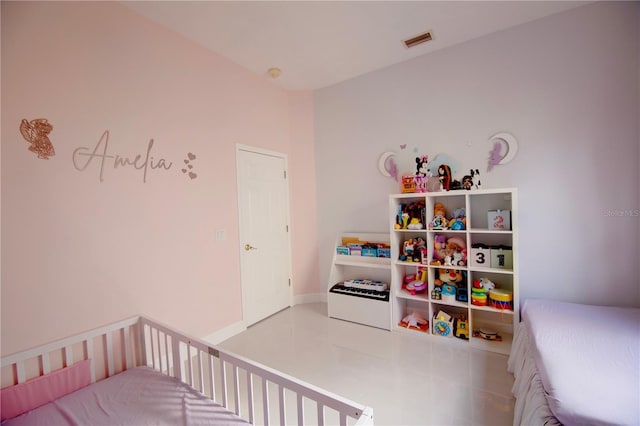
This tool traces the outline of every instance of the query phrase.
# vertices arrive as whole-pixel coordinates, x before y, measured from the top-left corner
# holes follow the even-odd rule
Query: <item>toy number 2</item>
[[[476,263],[480,264],[484,264],[485,262],[485,254],[483,253],[476,253]]]

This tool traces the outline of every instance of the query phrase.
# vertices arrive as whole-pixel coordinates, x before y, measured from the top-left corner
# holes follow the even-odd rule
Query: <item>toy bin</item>
[[[470,252],[470,266],[486,267],[490,267],[491,257],[491,252],[490,248],[486,245],[481,243],[475,243],[477,244],[472,244]]]
[[[491,253],[491,268],[506,269],[513,269],[513,254],[512,247],[508,246],[492,246],[490,251]]]
[[[488,210],[488,229],[493,230],[511,230],[511,210]]]

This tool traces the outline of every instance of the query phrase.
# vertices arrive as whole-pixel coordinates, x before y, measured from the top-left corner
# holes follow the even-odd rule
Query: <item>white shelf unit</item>
[[[328,317],[345,320],[388,330],[392,329],[391,301],[378,300],[331,292],[329,291],[333,285],[351,279],[368,279],[390,283],[391,275],[391,258],[386,258],[362,256],[338,255],[336,248],[342,244],[342,237],[357,238],[361,241],[384,243],[389,244],[389,233],[362,233],[348,232],[338,236],[334,248],[333,258],[327,291]]]
[[[518,245],[517,189],[512,188],[503,189],[461,190],[443,192],[395,194],[389,196],[389,221],[390,225],[392,330],[405,332],[436,339],[453,340],[477,348],[505,354],[509,353],[515,328],[519,318]],[[467,252],[467,264],[451,267],[431,265],[434,249],[434,239],[435,235],[443,235],[447,238],[457,237],[465,241]],[[480,306],[470,303],[474,279],[487,278],[496,284],[497,288],[513,292],[512,309],[500,309],[489,306]],[[439,270],[448,268],[462,271],[466,288],[466,301],[452,300],[447,302],[433,299],[431,293],[435,285],[436,274]],[[471,245],[480,243],[489,246],[511,246],[513,267],[508,269],[483,266],[471,265]],[[451,315],[464,314],[468,320],[469,340],[452,337],[444,337],[433,333],[433,317],[441,310]],[[457,209],[465,208],[466,213],[466,225],[464,230],[433,230],[428,227],[434,216],[434,203],[443,203],[448,215]],[[401,207],[417,201],[424,202],[424,230],[395,229]],[[426,259],[420,263],[400,261],[404,241],[412,238],[421,238],[425,241],[427,249]],[[427,267],[427,291],[413,295],[403,288],[404,275],[416,273],[418,266]],[[508,210],[512,213],[510,230],[489,230],[488,214],[489,210]],[[427,332],[400,326],[400,321],[411,312],[417,312],[430,321]],[[488,340],[472,335],[481,329],[495,331],[501,336],[502,341]]]

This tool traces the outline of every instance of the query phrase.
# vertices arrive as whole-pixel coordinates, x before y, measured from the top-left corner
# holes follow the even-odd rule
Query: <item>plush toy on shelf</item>
[[[447,229],[448,220],[446,216],[446,209],[442,203],[434,203],[434,216],[430,224],[430,229],[438,230],[442,230]]]
[[[457,237],[448,237],[438,234],[434,235],[434,248],[432,258],[430,264],[436,266],[444,265],[445,266],[466,266],[467,262],[467,254],[466,243],[463,238]]]
[[[459,208],[454,211],[452,217],[449,221],[447,227],[452,230],[462,230],[466,229],[466,210],[463,208]]]

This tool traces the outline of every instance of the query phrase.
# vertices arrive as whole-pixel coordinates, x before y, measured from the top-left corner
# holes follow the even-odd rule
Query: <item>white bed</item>
[[[310,424],[373,425],[371,409],[239,356],[232,354],[145,318],[137,317],[2,358],[3,385],[9,375],[11,384],[2,388],[2,425],[54,425],[77,424],[105,425],[124,424],[197,424],[220,425],[259,424]]]
[[[525,301],[521,310],[522,321],[517,328],[507,368],[516,376],[512,392],[516,398],[514,425],[640,425],[640,308],[630,308],[594,306],[547,300],[531,299]]]

